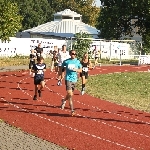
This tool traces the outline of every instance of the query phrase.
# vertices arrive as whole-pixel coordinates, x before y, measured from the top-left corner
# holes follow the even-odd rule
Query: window
[[[74,20],[80,20],[80,17],[74,17]]]
[[[62,19],[72,19],[72,17],[68,16],[62,16]]]
[[[61,19],[61,16],[55,16],[55,19]]]

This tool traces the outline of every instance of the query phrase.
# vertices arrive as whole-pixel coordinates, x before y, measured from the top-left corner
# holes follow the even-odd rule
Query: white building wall
[[[30,54],[30,50],[35,48],[38,44],[39,43],[41,43],[44,51],[44,55],[45,54],[49,53],[49,51],[54,49],[54,46],[58,46],[58,48],[61,48],[64,43],[65,45],[66,41],[64,40],[49,39],[35,38],[15,38],[11,37],[10,40],[12,41],[8,42],[2,42],[0,39],[0,57],[9,57],[17,55],[28,56]]]
[[[18,55],[29,56],[30,52],[30,50],[35,48],[38,44],[38,43],[42,43],[42,46],[45,54],[47,54],[52,50],[54,49],[54,46],[58,46],[58,48],[61,48],[63,44],[67,44],[68,45],[65,40],[50,39],[36,38],[14,38],[12,37],[10,42],[4,42],[0,41],[0,57],[8,57]],[[118,42],[114,42],[98,41],[93,41],[93,43],[91,45],[91,51],[96,45],[96,50],[101,50],[101,58],[104,59],[120,59],[120,51],[122,59],[129,59],[133,58],[130,56],[135,54],[134,53],[131,48],[130,45],[130,44]]]
[[[93,41],[93,44],[92,42],[91,47],[93,47],[92,50],[96,45],[96,50],[100,50],[101,52],[101,59],[120,59],[120,55],[121,53],[121,58],[124,59],[131,59],[131,55],[135,55],[132,52],[130,45],[131,44],[117,42],[113,42],[99,41]]]

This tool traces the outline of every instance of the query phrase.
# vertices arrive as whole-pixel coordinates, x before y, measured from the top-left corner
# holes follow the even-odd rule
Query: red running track
[[[66,147],[70,149],[83,150],[92,150],[90,149],[99,150],[124,150],[128,149],[133,150],[150,150],[150,114],[122,106],[87,95],[86,94],[82,96],[80,95],[79,91],[75,91],[74,100],[74,105],[76,109],[76,116],[70,118],[70,111],[67,103],[65,110],[61,110],[60,107],[62,97],[65,96],[65,89],[64,85],[60,87],[57,86],[57,81],[55,78],[55,74],[53,73],[46,72],[46,86],[43,92],[42,98],[41,98],[36,101],[32,101],[34,90],[33,79],[25,72],[19,72],[8,72],[0,74],[0,94],[1,92],[0,101],[0,118],[4,120],[10,124],[20,128],[28,133],[33,134],[41,138],[59,145]],[[148,67],[123,66],[119,66],[115,67],[111,66],[112,67],[98,67],[90,72],[91,76],[92,75],[103,73],[124,72],[147,71]]]

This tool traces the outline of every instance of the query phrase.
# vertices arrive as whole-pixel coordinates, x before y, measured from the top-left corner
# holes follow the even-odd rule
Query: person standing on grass
[[[39,43],[37,47],[35,49],[37,58],[42,56],[43,52],[43,48],[41,47],[41,43]]]
[[[31,71],[32,68],[35,63],[36,58],[35,51],[36,50],[31,50],[30,59],[29,66],[29,70],[30,76],[32,72]]]
[[[71,58],[67,59],[68,60],[63,61],[62,66],[62,72],[63,74],[65,70],[66,71],[65,80],[66,89],[67,93],[65,99],[62,99],[61,109],[64,109],[67,99],[69,102],[70,107],[71,111],[71,114],[72,116],[75,115],[73,104],[72,98],[75,87],[75,85],[77,81],[78,77],[77,73],[83,72],[82,71],[82,66],[80,62],[76,57],[76,52],[75,50],[71,50],[70,53]]]
[[[64,77],[64,71],[62,65],[63,61],[68,60],[66,59],[70,58],[69,52],[66,50],[66,45],[63,45],[62,48],[62,52],[61,50],[58,54],[58,62],[59,60],[58,65],[58,71],[59,69],[58,76],[58,81],[57,85],[60,86],[62,85],[62,81]]]
[[[37,100],[37,96],[39,93],[39,97],[41,97],[41,91],[44,87],[45,86],[44,77],[44,73],[46,70],[46,64],[43,62],[44,58],[42,57],[38,57],[37,59],[37,63],[33,65],[32,72],[35,73],[34,80],[35,90],[35,94],[33,98],[33,100]],[[40,88],[38,87],[40,84]]]
[[[96,47],[94,51],[93,52],[95,61],[94,59],[94,65],[93,70],[98,63],[98,59],[100,58],[100,51],[98,50],[96,50]]]
[[[89,61],[88,53],[86,53],[83,55],[83,59],[81,61],[82,69],[82,73],[81,71],[80,76],[82,80],[82,85],[81,94],[82,96],[85,92],[85,85],[87,81],[88,77],[88,74],[89,68],[92,68],[92,64],[90,60]]]

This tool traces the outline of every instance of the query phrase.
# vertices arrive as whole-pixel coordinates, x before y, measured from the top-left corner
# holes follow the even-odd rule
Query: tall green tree
[[[100,37],[108,39],[120,39],[120,37],[128,35],[130,37],[131,37],[135,34],[141,35],[143,40],[143,45],[145,46],[148,44],[150,32],[149,28],[150,20],[150,0],[102,0],[100,1],[104,4],[99,15],[98,20],[97,28],[101,30],[101,32]],[[135,31],[135,28],[139,29]],[[134,23],[133,21],[130,21],[134,19]]]
[[[72,46],[72,48],[76,50],[77,56],[77,58],[81,60],[85,52],[89,52],[89,50],[91,46],[92,42],[90,38],[92,37],[88,34],[84,32],[79,32],[81,33],[76,33],[75,36],[75,40]]]
[[[71,9],[71,10],[76,12],[82,15],[82,20],[83,22],[92,26],[95,26],[97,24],[97,20],[100,10],[100,8],[96,7],[95,2],[95,0],[48,0],[51,7],[54,8],[55,13],[61,11],[65,10],[66,9]]]
[[[50,6],[47,0],[12,0],[12,1],[17,3],[19,8],[19,12],[24,18],[22,22],[22,28],[21,30],[29,29],[45,23],[51,21],[53,17],[53,10]]]
[[[23,20],[22,16],[20,16],[18,7],[16,3],[13,3],[8,0],[0,0],[0,38],[2,41],[6,41],[10,39],[8,38],[11,37],[15,35],[17,31],[18,32],[21,29],[22,25],[22,18]]]
[[[99,15],[97,28],[101,30],[101,36],[107,38],[111,38],[118,39],[123,35],[128,35],[132,36],[133,28],[138,27],[138,34],[143,34],[145,31],[145,25],[148,11],[149,7],[148,4],[148,0],[105,0],[101,0],[102,3],[104,3],[104,7],[101,10],[101,11]],[[134,23],[130,21],[132,20],[130,19],[137,19]]]

